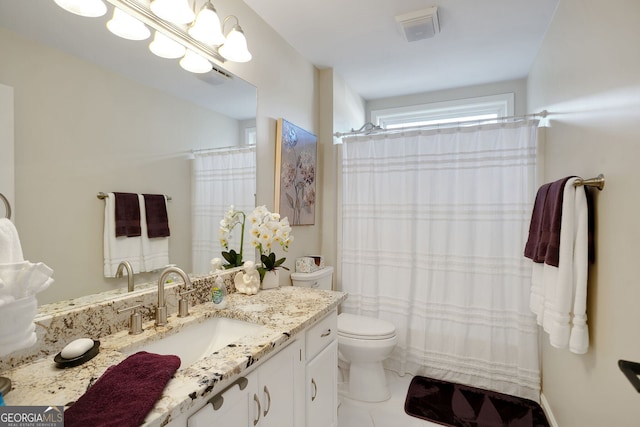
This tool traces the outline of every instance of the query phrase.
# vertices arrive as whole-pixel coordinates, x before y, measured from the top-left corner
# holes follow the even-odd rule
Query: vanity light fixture
[[[106,26],[112,33],[120,37],[130,40],[144,40],[150,37],[150,30],[140,21],[117,7],[114,7],[113,18],[107,22]]]
[[[234,18],[236,21],[236,25],[234,25],[227,35],[224,43],[218,50],[221,55],[227,60],[235,62],[247,62],[251,60],[252,56],[247,47],[247,42],[243,31],[239,24],[237,16],[231,15],[225,18],[223,25],[224,26],[230,18]]]
[[[71,12],[78,14],[84,7],[96,2],[104,7],[104,14],[107,8],[106,3],[113,6],[113,17],[107,24],[108,29],[118,36],[133,40],[147,39],[150,35],[149,28],[155,31],[154,39],[149,45],[150,51],[163,58],[180,59],[180,67],[195,73],[206,73],[213,69],[216,62],[222,63],[226,61],[239,62],[251,61],[252,56],[248,49],[245,35],[235,15],[228,15],[220,25],[220,20],[211,0],[148,0],[54,0],[56,4]],[[225,25],[232,17],[236,22],[225,35]],[[75,8],[70,8],[71,3],[80,5]],[[191,1],[194,8],[189,7]],[[224,74],[222,70],[216,70]]]
[[[57,5],[66,10],[77,15],[88,17],[99,17],[105,15],[107,11],[107,7],[102,0],[54,0]]]
[[[185,55],[186,49],[184,46],[171,39],[159,31],[156,30],[153,41],[148,45],[151,52],[160,57],[170,59],[175,59],[183,57]]]

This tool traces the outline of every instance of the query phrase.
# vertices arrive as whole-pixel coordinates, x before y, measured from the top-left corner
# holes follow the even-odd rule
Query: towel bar
[[[100,192],[96,194],[98,199],[104,199],[108,197],[107,193],[102,192]],[[172,199],[172,197],[170,196],[166,196],[167,201],[171,201]]]
[[[12,211],[11,210],[11,206],[7,198],[1,193],[0,194],[0,200],[2,200],[4,202],[6,210],[6,217],[7,219],[11,219],[11,215]]]
[[[575,181],[574,184],[575,187],[582,186],[595,187],[599,190],[603,190],[605,183],[605,179],[603,174],[599,174],[596,178],[584,179],[580,178]]]

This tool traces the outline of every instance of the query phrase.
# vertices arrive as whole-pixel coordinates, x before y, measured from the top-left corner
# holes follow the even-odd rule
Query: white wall
[[[640,285],[636,268],[640,257],[640,201],[638,197],[638,162],[640,158],[640,21],[640,3],[636,0],[614,0],[606,3],[598,0],[561,0],[554,18],[528,78],[528,108],[531,113],[546,109],[551,112],[551,127],[546,129],[545,182],[573,174],[589,177],[602,173],[606,175],[606,187],[595,199],[596,238],[596,260],[589,273],[588,307],[591,347],[587,355],[576,355],[549,346],[547,336],[543,335],[543,355],[542,360],[543,392],[560,427],[640,426],[640,397],[616,366],[619,359],[640,361],[640,336],[637,329],[640,324]]]
[[[335,139],[332,134],[354,128],[359,128],[365,121],[365,101],[348,87],[342,78],[331,69],[324,69],[320,71],[321,104],[321,126],[320,135],[322,142],[322,156],[323,160],[322,177],[322,220],[321,251],[327,265],[334,266],[334,289],[341,289],[341,271],[338,259],[340,254],[341,238],[341,204],[339,200],[341,196],[341,145],[334,145]]]
[[[0,84],[0,191],[5,197],[9,203],[12,211],[12,219],[15,220],[15,200],[14,193],[15,189],[14,182],[14,132],[13,89],[12,87]],[[7,208],[0,203],[0,218],[6,217],[7,213]]]

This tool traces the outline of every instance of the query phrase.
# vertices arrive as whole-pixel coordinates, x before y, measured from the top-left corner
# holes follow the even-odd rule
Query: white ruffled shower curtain
[[[537,121],[345,138],[343,142],[342,287],[350,296],[342,305],[344,311],[386,319],[396,326],[399,342],[385,366],[402,374],[411,373],[494,390],[539,401],[540,379],[536,321],[529,308],[531,267],[523,255],[536,186]]]
[[[248,215],[255,208],[256,178],[255,146],[244,148],[234,148],[195,153],[192,168],[192,260],[194,273],[204,274],[210,271],[210,260],[215,257],[221,258],[222,247],[219,242],[219,224],[230,205],[234,205],[235,209],[243,211]],[[244,239],[243,259],[254,260],[254,251],[248,239]],[[238,251],[240,230],[234,231],[229,248]]]

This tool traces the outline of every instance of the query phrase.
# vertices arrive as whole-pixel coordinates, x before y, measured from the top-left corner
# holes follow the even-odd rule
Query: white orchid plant
[[[251,242],[253,246],[259,250],[262,266],[258,268],[261,280],[263,279],[266,271],[271,271],[277,268],[289,269],[283,265],[285,258],[276,259],[275,248],[279,246],[286,252],[293,240],[291,233],[291,228],[287,217],[281,219],[279,214],[270,212],[264,205],[258,207],[248,216],[251,224]]]
[[[244,233],[246,216],[244,212],[236,210],[232,204],[229,209],[225,214],[223,218],[220,222],[219,235],[220,244],[226,250],[221,253],[227,263],[221,266],[227,269],[237,267],[244,265],[242,257],[243,253]],[[240,244],[239,252],[237,252],[233,249],[229,250],[229,242],[233,230],[237,225],[241,225]]]

